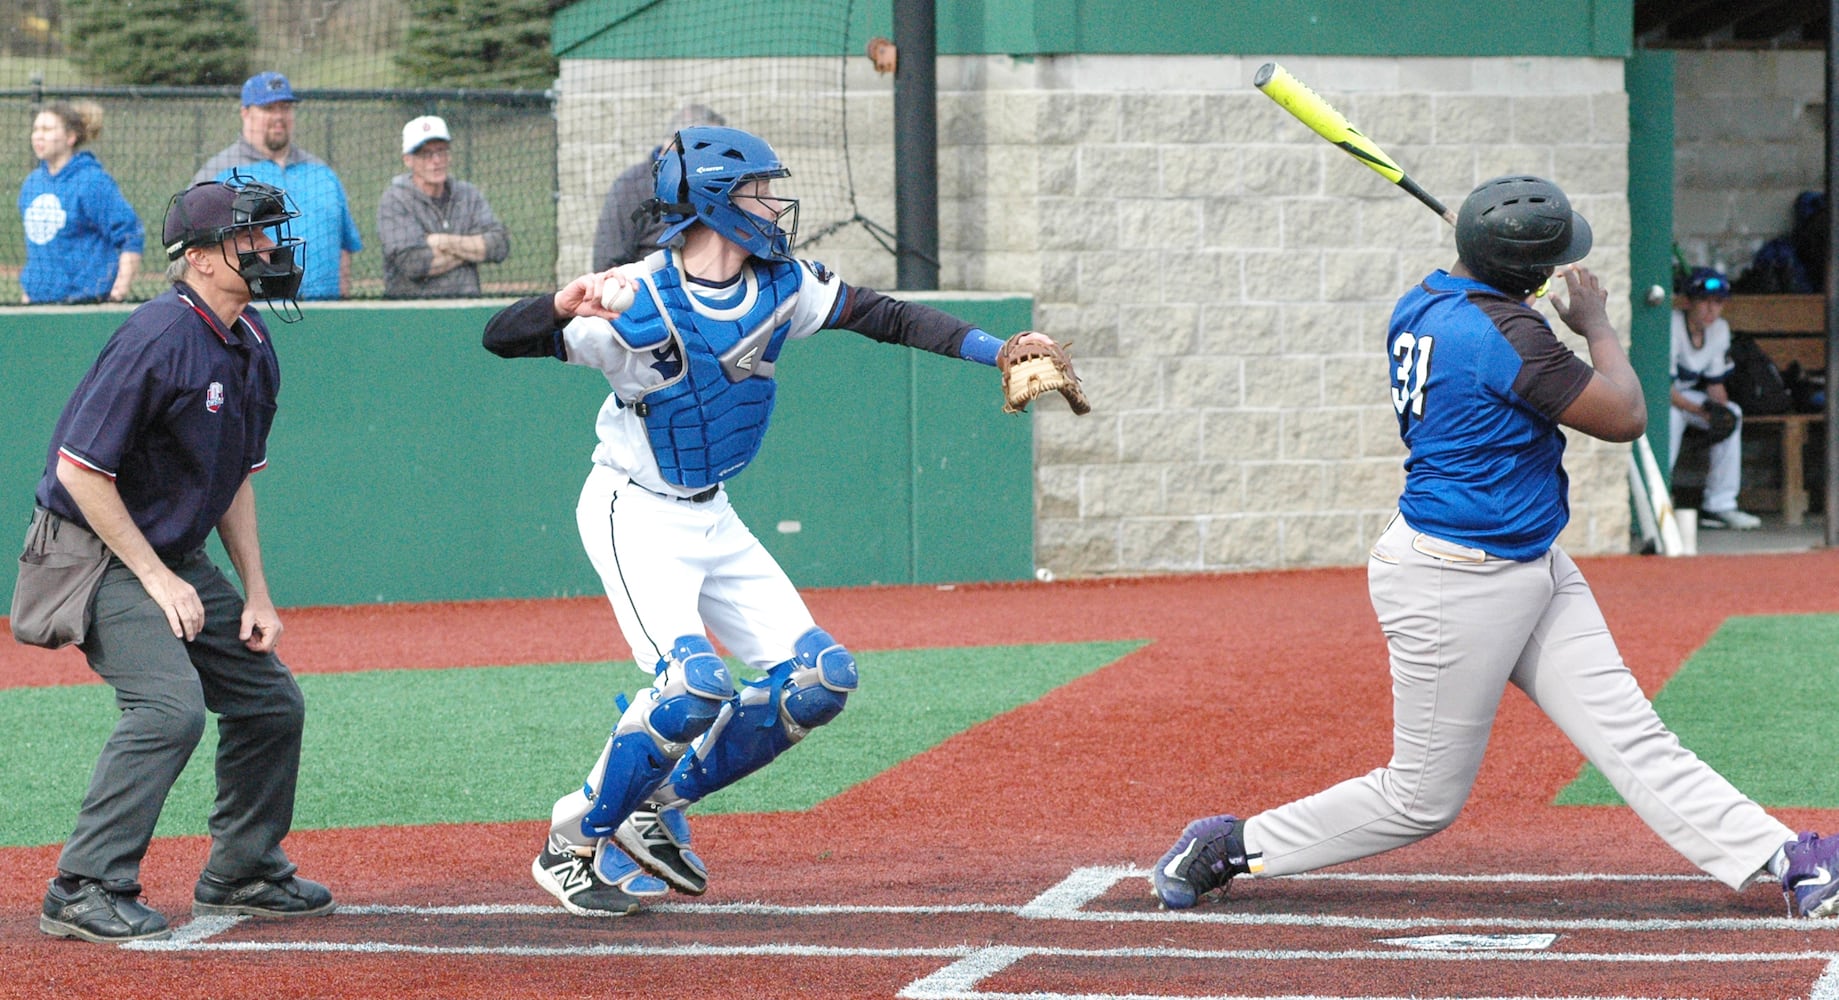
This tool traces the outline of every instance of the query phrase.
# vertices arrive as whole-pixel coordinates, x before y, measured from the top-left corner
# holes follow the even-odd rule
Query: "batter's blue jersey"
[[[1542,314],[1482,283],[1438,270],[1400,299],[1390,321],[1387,343],[1391,396],[1408,454],[1400,512],[1414,529],[1509,559],[1530,560],[1546,552],[1568,521],[1568,480],[1561,464],[1566,441],[1556,419],[1586,387],[1594,370],[1559,341]]]

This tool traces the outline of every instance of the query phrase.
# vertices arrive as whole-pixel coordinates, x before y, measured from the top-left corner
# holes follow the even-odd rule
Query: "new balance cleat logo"
[[[707,871],[700,859],[689,847],[689,827],[680,809],[647,804],[627,818],[615,832],[614,839],[634,861],[678,891],[688,895],[702,895],[707,889]],[[682,828],[673,831],[673,824]]]
[[[607,885],[594,876],[589,859],[578,856],[570,849],[556,850],[553,841],[532,861],[532,874],[537,884],[557,899],[567,911],[578,916],[595,917],[618,917],[637,912],[641,900],[615,886]]]

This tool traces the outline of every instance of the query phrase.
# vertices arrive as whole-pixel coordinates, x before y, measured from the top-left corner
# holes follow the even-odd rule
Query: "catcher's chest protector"
[[[645,424],[648,440],[665,480],[686,488],[701,489],[734,476],[758,453],[770,420],[775,398],[774,363],[786,339],[801,280],[800,269],[795,263],[753,263],[744,278],[744,292],[732,308],[717,309],[695,300],[682,286],[677,269],[668,267],[642,279],[650,294],[642,294],[618,321],[617,326],[663,324],[671,339],[657,351],[660,370],[666,370],[672,347],[680,360],[677,373],[630,404]]]

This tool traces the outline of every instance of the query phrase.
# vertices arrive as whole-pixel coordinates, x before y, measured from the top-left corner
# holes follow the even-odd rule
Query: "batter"
[[[1553,299],[1558,316],[1588,344],[1589,364],[1572,353],[1528,301],[1560,267],[1587,255],[1592,232],[1557,186],[1537,177],[1509,176],[1485,182],[1468,197],[1457,216],[1458,263],[1428,276],[1399,300],[1386,339],[1391,395],[1408,455],[1399,512],[1370,551],[1368,592],[1388,642],[1394,698],[1394,751],[1387,766],[1243,820],[1227,814],[1193,821],[1156,865],[1151,888],[1167,908],[1186,908],[1239,875],[1274,876],[1306,872],[1409,845],[1451,825],[1471,791],[1505,685],[1519,687],[1605,776],[1635,812],[1676,851],[1734,890],[1760,878],[1779,879],[1793,914],[1823,918],[1839,912],[1839,839],[1795,834],[1693,754],[1665,727],[1621,659],[1586,580],[1555,541],[1569,519],[1562,426],[1608,441],[1629,442],[1645,431],[1645,398],[1606,312],[1607,295],[1598,279],[1582,266],[1564,268],[1567,299]]]

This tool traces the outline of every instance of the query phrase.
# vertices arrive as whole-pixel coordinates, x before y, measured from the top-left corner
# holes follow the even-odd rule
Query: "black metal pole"
[[[898,55],[894,93],[894,139],[896,178],[897,287],[907,290],[937,290],[939,278],[939,247],[935,0],[893,0],[893,34]]]
[[[1826,364],[1827,381],[1824,415],[1824,542],[1828,548],[1839,544],[1839,402],[1833,378],[1839,375],[1839,179],[1834,172],[1839,163],[1839,107],[1835,107],[1835,89],[1839,82],[1839,0],[1829,0],[1829,19],[1825,66],[1825,186],[1828,223],[1826,269],[1821,281],[1825,299]]]

